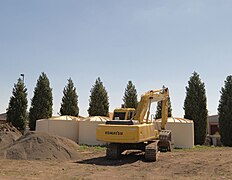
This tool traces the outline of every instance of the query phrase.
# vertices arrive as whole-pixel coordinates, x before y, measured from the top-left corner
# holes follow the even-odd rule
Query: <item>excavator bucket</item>
[[[171,131],[169,130],[161,130],[159,136],[158,147],[159,151],[163,151],[161,152],[167,151],[171,151],[172,149],[172,144],[171,135]]]

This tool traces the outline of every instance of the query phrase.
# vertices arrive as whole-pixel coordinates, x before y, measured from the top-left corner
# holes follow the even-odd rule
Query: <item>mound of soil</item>
[[[16,140],[22,136],[21,132],[16,129],[13,125],[7,123],[5,124],[0,124],[0,149],[6,148],[7,147],[13,144]]]
[[[46,133],[38,132],[28,132],[17,140],[10,146],[2,150],[0,153],[3,157],[7,159],[28,160],[76,160],[80,159],[81,155],[78,151],[79,147],[79,145],[72,141],[66,138],[51,135]]]

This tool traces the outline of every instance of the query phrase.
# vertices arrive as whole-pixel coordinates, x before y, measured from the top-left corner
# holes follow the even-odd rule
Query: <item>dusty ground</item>
[[[179,179],[232,179],[232,149],[223,147],[215,148],[198,148],[191,150],[175,150],[172,152],[164,153],[160,153],[159,158],[157,162],[145,162],[142,154],[132,154],[125,156],[123,156],[121,160],[112,161],[105,158],[105,153],[104,148],[99,149],[95,148],[83,148],[79,149],[82,156],[81,160],[73,161],[40,161],[36,160],[32,161],[20,160],[12,160],[0,159],[0,179],[112,179]]]

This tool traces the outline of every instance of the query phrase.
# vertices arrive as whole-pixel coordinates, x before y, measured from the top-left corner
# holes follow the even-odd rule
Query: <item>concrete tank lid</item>
[[[109,117],[101,116],[92,116],[88,117],[82,120],[84,121],[88,121],[101,122],[105,122],[109,120]]]
[[[64,115],[62,116],[54,116],[48,119],[51,120],[76,120],[77,121],[82,119],[84,118],[79,117]]]
[[[182,118],[173,117],[169,117],[168,120],[168,122],[179,123],[193,123],[193,121],[188,119]],[[156,119],[155,121],[161,122],[161,119]]]

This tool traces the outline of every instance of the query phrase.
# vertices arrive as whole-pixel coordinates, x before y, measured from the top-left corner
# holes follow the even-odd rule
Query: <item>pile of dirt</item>
[[[7,147],[13,144],[16,140],[22,136],[21,132],[17,130],[14,126],[9,123],[4,123],[6,124],[0,124],[0,149],[2,149]]]
[[[28,132],[17,140],[10,146],[4,149],[0,152],[0,155],[7,159],[28,160],[78,160],[82,157],[81,156],[79,152],[78,153],[79,145],[74,142],[73,141],[66,138],[51,135],[46,133],[38,132]]]

